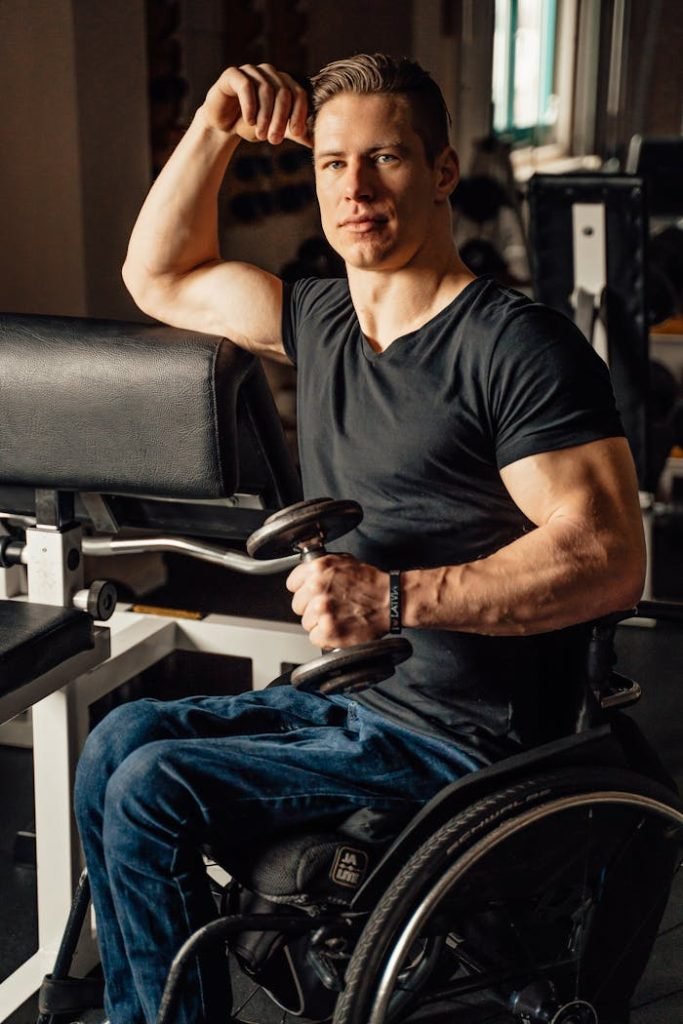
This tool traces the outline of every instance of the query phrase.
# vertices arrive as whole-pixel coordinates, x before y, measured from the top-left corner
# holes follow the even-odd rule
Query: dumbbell
[[[278,558],[290,553],[292,549],[301,553],[303,561],[309,561],[326,555],[325,543],[338,538],[357,526],[363,515],[360,505],[354,501],[320,498],[302,501],[274,513],[248,538],[246,546],[249,556],[262,559]],[[372,685],[392,675],[396,666],[410,657],[413,648],[404,637],[388,637],[379,640],[326,652],[322,656],[295,669],[291,676],[291,685],[309,691],[317,690],[329,694],[344,691],[356,691]]]

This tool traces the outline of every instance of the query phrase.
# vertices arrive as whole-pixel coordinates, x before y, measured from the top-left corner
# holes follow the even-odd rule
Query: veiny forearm
[[[558,517],[489,556],[471,563],[434,569],[408,571],[403,574],[403,621],[406,626],[447,629],[491,635],[523,635],[544,632],[591,619],[618,609],[632,607],[640,597],[645,571],[641,536],[625,537],[607,529],[600,531],[565,517]]]
[[[189,128],[155,182],[144,203],[132,233],[123,274],[127,285],[134,295],[156,281],[183,275],[198,267],[219,259],[219,247],[217,225],[217,198],[228,164],[240,141],[238,136],[207,127],[200,108]]]

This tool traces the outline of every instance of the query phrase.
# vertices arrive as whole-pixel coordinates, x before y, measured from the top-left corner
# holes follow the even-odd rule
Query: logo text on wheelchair
[[[358,849],[344,846],[338,848],[330,873],[331,879],[338,884],[355,888],[359,886],[364,879],[367,870],[368,862],[367,854],[363,851]]]

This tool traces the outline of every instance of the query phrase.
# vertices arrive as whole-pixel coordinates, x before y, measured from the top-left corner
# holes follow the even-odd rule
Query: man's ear
[[[460,180],[459,160],[456,151],[448,145],[436,159],[435,164],[435,178],[438,200],[446,200],[456,188]]]

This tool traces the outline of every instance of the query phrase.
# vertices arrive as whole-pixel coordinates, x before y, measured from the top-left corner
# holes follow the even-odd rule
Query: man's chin
[[[361,270],[381,270],[386,269],[390,254],[386,249],[375,246],[363,245],[344,246],[344,250],[340,254],[348,267]]]

